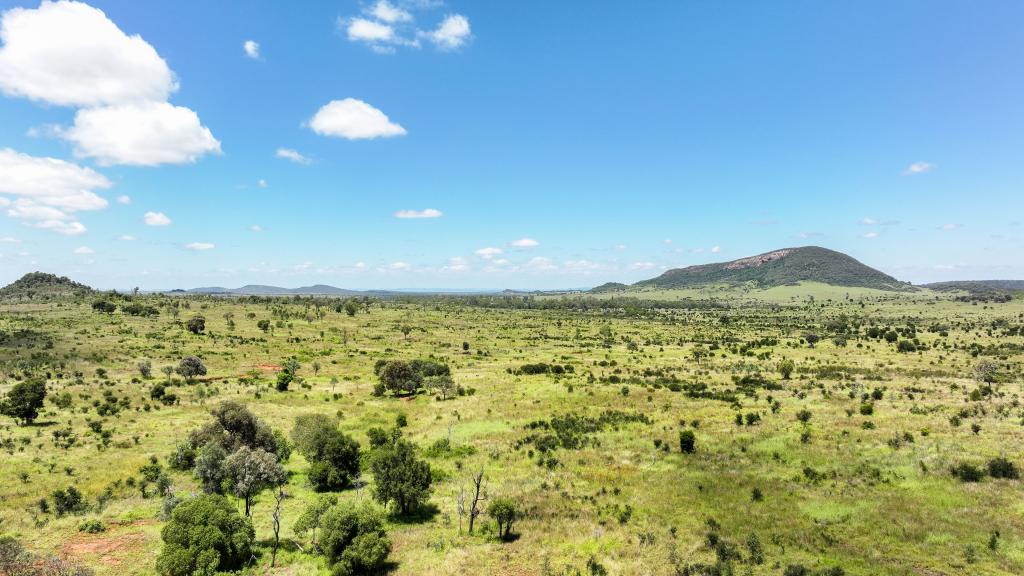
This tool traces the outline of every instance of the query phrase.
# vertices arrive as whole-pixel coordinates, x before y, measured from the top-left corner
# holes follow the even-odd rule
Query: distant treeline
[[[446,296],[433,298],[441,301],[485,308],[553,310],[596,311],[621,310],[628,313],[664,309],[682,309],[719,310],[729,308],[724,303],[712,300],[699,300],[686,298],[670,301],[658,301],[628,297],[600,298],[590,297],[554,297],[538,298],[534,296],[506,295],[472,295],[470,296]]]

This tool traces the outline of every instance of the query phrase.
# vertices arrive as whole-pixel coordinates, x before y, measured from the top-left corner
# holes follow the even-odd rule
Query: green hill
[[[978,280],[976,281],[950,281],[927,284],[922,285],[922,287],[937,291],[947,292],[950,291],[961,291],[973,294],[1009,293],[1024,291],[1024,280]]]
[[[92,288],[64,277],[42,272],[26,273],[22,278],[0,289],[0,299],[7,300],[44,300],[69,296],[87,295],[93,292]]]
[[[893,291],[912,291],[916,288],[870,267],[845,254],[817,246],[781,249],[728,262],[699,265],[669,270],[657,277],[634,284],[634,288],[676,289],[689,288],[713,284],[736,285],[749,285],[763,289],[796,284],[802,282],[816,282],[836,286],[868,288]]]

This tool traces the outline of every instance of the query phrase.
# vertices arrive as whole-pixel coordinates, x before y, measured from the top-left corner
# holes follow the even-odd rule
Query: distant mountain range
[[[781,249],[728,262],[698,265],[668,270],[658,277],[636,283],[628,287],[621,284],[609,283],[595,288],[594,292],[610,292],[635,288],[673,289],[694,288],[715,284],[736,285],[751,285],[763,289],[806,282],[818,282],[836,286],[869,288],[892,291],[914,291],[915,287],[868,266],[845,254],[817,246],[807,246]]]
[[[646,289],[691,289],[709,286],[747,286],[762,289],[808,282],[817,282],[835,286],[869,288],[888,291],[911,292],[920,288],[906,282],[902,282],[843,253],[816,246],[807,246],[781,249],[727,262],[698,265],[668,270],[659,276],[630,285],[610,282],[591,289],[591,293],[626,293]],[[170,290],[168,294],[193,294],[253,296],[288,296],[293,295],[347,297],[353,296],[388,297],[417,294],[461,294],[554,295],[587,291],[459,290],[350,290],[322,284],[294,288],[265,285],[247,285],[239,288],[209,287]],[[67,278],[40,272],[32,272],[0,290],[0,300],[41,300],[66,296],[87,295],[93,292],[91,288]],[[1024,292],[1024,280],[983,280],[979,281],[955,281],[926,284],[919,287],[939,291],[961,291],[973,294]]]
[[[214,287],[202,287],[185,290],[175,290],[170,292],[184,292],[192,294],[236,295],[255,296],[306,295],[313,296],[385,296],[402,294],[402,292],[395,291],[377,290],[361,291],[345,289],[323,284],[294,288],[289,288],[267,285],[258,285],[252,284],[236,288]]]

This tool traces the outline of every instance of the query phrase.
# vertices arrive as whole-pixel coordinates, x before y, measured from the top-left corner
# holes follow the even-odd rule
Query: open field
[[[680,307],[646,305],[579,310],[563,305],[577,299],[427,298],[374,301],[350,316],[329,300],[138,296],[135,301],[159,310],[158,317],[124,315],[125,297],[111,299],[120,309],[110,314],[92,310],[93,297],[0,305],[0,394],[30,375],[46,375],[49,398],[36,423],[20,427],[10,417],[0,419],[0,529],[38,553],[67,555],[101,574],[155,574],[160,544],[162,497],[142,494],[136,480],[152,455],[164,465],[190,431],[210,420],[209,410],[226,399],[240,400],[273,428],[288,433],[299,414],[338,414],[342,431],[356,439],[364,452],[362,477],[355,487],[337,493],[342,501],[372,500],[368,429],[392,427],[400,414],[409,422],[401,431],[433,469],[432,493],[427,506],[412,516],[387,515],[392,574],[784,574],[840,573],[860,575],[1024,574],[1024,489],[1016,478],[964,482],[949,471],[962,462],[985,468],[997,456],[1024,465],[1024,409],[1020,404],[1024,350],[1024,301],[970,303],[927,291],[889,295],[861,288],[822,293],[780,286],[763,298],[732,298]],[[295,452],[287,461],[289,498],[283,502],[282,551],[270,569],[272,491],[257,496],[252,516],[260,551],[252,571],[261,574],[317,574],[327,567],[291,526],[314,495],[303,456]],[[447,364],[462,394],[442,402],[432,390],[401,398],[374,395],[375,363],[379,360],[433,359]],[[487,497],[511,496],[522,514],[507,542],[497,538],[493,519],[482,515],[473,536],[461,530],[456,497],[482,467]],[[571,413],[592,418],[593,427],[546,451],[528,424]],[[73,484],[84,494],[89,509],[61,516],[41,510],[39,500]],[[192,384],[159,371],[190,355],[200,356],[209,373]],[[288,392],[278,392],[273,383],[284,362],[293,355],[301,366]],[[175,494],[184,497],[201,489],[189,471],[170,471]],[[151,390],[169,379],[178,403],[167,406],[151,397]],[[680,431],[694,432],[696,452],[680,452]],[[196,314],[205,317],[205,332],[193,335],[184,326]],[[524,363],[560,366],[531,376],[520,372]],[[665,301],[701,294],[630,294]],[[103,532],[79,531],[84,520],[99,520]],[[151,360],[153,376],[141,378],[136,364]],[[789,380],[778,369],[785,359],[795,363]],[[270,320],[266,333],[256,323]]]

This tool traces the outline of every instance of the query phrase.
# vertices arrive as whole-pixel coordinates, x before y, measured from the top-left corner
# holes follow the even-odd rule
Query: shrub
[[[990,460],[987,465],[989,475],[993,478],[1016,479],[1020,476],[1017,468],[1014,463],[1003,457],[998,457]]]
[[[963,482],[980,482],[984,477],[985,472],[977,466],[967,463],[959,463],[951,468],[951,473]]]
[[[368,505],[354,508],[344,505],[335,505],[325,513],[320,521],[321,531],[320,543],[334,576],[344,576],[377,572],[383,565],[390,551],[391,543],[384,529],[383,520],[380,513]]]
[[[158,572],[170,576],[191,576],[195,574],[209,574],[241,568],[252,555],[252,548],[255,532],[249,519],[242,517],[225,497],[217,495],[202,495],[175,506],[170,519],[160,533],[164,544],[156,562]]]
[[[680,451],[685,454],[690,454],[694,453],[696,448],[695,446],[696,440],[694,432],[691,430],[682,430],[679,434]]]
[[[80,514],[86,510],[87,505],[81,493],[74,486],[70,486],[65,490],[59,489],[53,492],[54,508],[58,516],[66,514]]]

